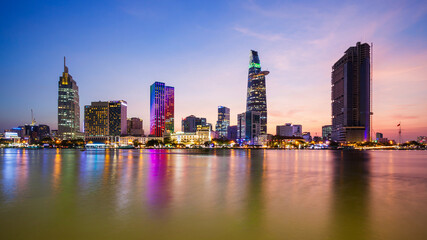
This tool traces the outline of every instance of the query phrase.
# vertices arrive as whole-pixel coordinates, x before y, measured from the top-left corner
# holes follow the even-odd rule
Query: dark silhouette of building
[[[332,130],[331,137],[333,141],[347,142],[366,141],[370,140],[370,122],[371,116],[370,103],[371,99],[370,92],[370,46],[366,43],[361,44],[359,41],[355,46],[350,47],[345,53],[332,67],[332,92],[331,96],[332,100]]]
[[[75,80],[73,78],[68,72],[68,68],[65,64],[65,56],[64,59],[64,71],[58,82],[58,133],[61,139],[74,139],[80,137],[80,113],[79,96],[78,92],[79,90]]]
[[[144,135],[143,126],[143,120],[139,118],[134,117],[127,120],[127,134],[131,136],[142,136]]]
[[[246,111],[255,111],[260,113],[261,117],[261,127],[260,134],[267,134],[267,112],[266,93],[266,89],[265,76],[270,73],[267,71],[261,71],[259,56],[257,51],[251,50],[250,54],[249,69],[248,77],[247,100]]]

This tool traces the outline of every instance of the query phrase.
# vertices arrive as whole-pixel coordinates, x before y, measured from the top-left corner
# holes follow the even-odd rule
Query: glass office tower
[[[73,78],[68,72],[68,68],[65,63],[65,56],[64,59],[64,71],[58,82],[58,133],[60,138],[65,139],[74,139],[78,137],[80,130],[80,113],[79,96],[78,92],[79,90],[75,80]]]
[[[257,51],[251,50],[250,54],[249,69],[248,77],[247,100],[246,111],[255,111],[260,113],[261,117],[261,127],[260,134],[267,134],[267,112],[266,93],[266,89],[265,76],[270,73],[267,71],[261,71],[259,56]]]
[[[342,142],[370,141],[370,137],[371,111],[370,107],[371,103],[370,86],[370,48],[369,44],[359,42],[355,45],[347,49],[344,54],[332,67],[331,87],[332,113],[332,131],[331,136],[332,140]]]
[[[216,124],[216,130],[220,138],[227,138],[228,128],[230,124],[230,109],[226,107],[222,106],[218,106],[218,120]]]
[[[174,131],[174,87],[166,86],[165,89],[165,129],[167,133],[173,133]]]

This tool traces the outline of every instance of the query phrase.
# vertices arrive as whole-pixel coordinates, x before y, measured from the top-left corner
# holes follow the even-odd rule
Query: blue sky
[[[156,81],[162,81],[176,88],[175,128],[179,131],[182,118],[192,114],[205,117],[214,124],[217,117],[217,106],[223,105],[231,108],[232,123],[236,122],[236,115],[245,110],[248,58],[250,49],[258,50],[262,67],[271,72],[267,79],[268,131],[275,134],[275,125],[291,122],[304,125],[302,130],[320,134],[322,125],[330,124],[330,74],[333,63],[342,56],[343,52],[358,41],[374,43],[374,130],[384,132],[386,137],[397,138],[397,121],[402,121],[405,139],[427,134],[427,11],[427,3],[420,1],[324,1],[320,2],[302,1],[89,1],[5,1],[0,9],[0,79],[1,83],[0,108],[0,130],[30,122],[30,109],[34,110],[37,122],[48,124],[56,130],[57,82],[63,68],[63,56],[67,56],[67,64],[80,89],[81,109],[92,101],[125,99],[128,103],[128,117],[141,117],[144,121],[144,130],[148,133],[149,109],[149,85]]]

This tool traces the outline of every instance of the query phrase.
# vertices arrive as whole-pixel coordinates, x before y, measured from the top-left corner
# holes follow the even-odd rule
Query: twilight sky
[[[175,130],[181,130],[181,119],[189,115],[204,116],[214,125],[217,119],[217,105],[230,107],[232,124],[236,123],[237,114],[245,111],[249,49],[259,51],[262,69],[271,71],[267,78],[268,132],[274,134],[276,125],[287,123],[302,124],[304,130],[320,136],[322,125],[330,124],[330,85],[331,67],[347,48],[359,42],[374,42],[373,127],[375,132],[383,132],[387,138],[397,139],[397,122],[402,121],[404,140],[414,139],[420,135],[427,135],[427,3],[423,1],[299,1],[242,1],[238,0],[220,1],[135,1],[131,0],[95,1],[3,1],[0,6],[0,130],[28,123],[31,119],[30,110],[34,110],[37,122],[50,125],[52,129],[57,129],[57,83],[63,70],[63,56],[67,56],[67,64],[80,89],[81,110],[92,101],[125,99],[128,103],[128,117],[143,117],[145,133],[149,132],[149,86],[156,80],[175,87]]]

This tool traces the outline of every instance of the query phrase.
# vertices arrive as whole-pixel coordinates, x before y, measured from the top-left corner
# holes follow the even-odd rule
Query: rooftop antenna
[[[402,144],[401,131],[401,123],[400,121],[398,125],[397,125],[399,128],[399,133],[398,131],[399,135],[399,144]]]
[[[36,123],[33,112],[33,109],[31,109],[31,118],[32,122],[31,125],[34,125],[32,126],[36,125]]]
[[[66,58],[64,55],[64,72],[67,73],[68,73],[68,69],[66,65]]]

